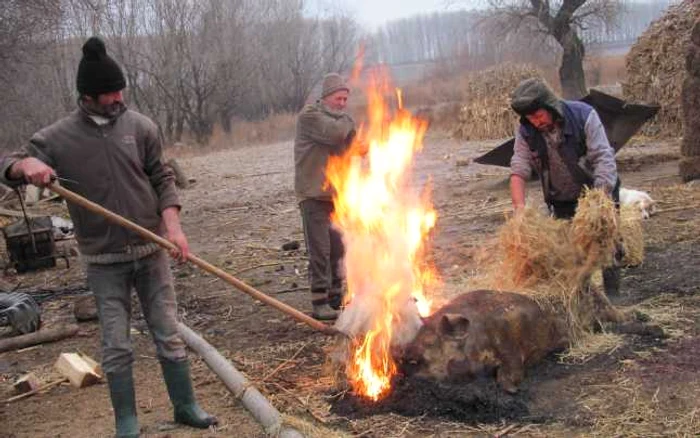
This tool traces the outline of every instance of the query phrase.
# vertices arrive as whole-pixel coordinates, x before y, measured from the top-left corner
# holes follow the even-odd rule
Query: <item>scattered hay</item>
[[[688,409],[694,400],[683,400],[681,405],[670,416],[668,410],[660,409],[664,403],[673,403],[679,406],[679,400],[675,400],[659,388],[648,388],[637,378],[630,378],[623,374],[610,384],[603,386],[597,386],[592,392],[581,397],[580,404],[592,413],[593,425],[588,436],[595,437],[648,436],[675,436],[679,437],[696,436],[700,433],[700,410],[696,408]],[[688,385],[697,386],[696,382],[689,382]],[[624,393],[624,397],[619,396]]]
[[[636,266],[641,265],[644,259],[644,234],[642,226],[642,218],[637,208],[633,206],[622,206],[620,215],[619,230],[625,253],[622,263],[625,266]]]
[[[624,336],[614,333],[605,332],[601,333],[587,333],[580,338],[578,343],[572,346],[559,356],[559,360],[563,363],[576,364],[584,364],[594,357],[601,354],[611,354],[623,345]]]
[[[636,306],[636,309],[649,317],[652,321],[663,329],[665,335],[670,339],[677,339],[686,337],[690,333],[692,333],[696,325],[696,320],[700,315],[692,310],[697,308],[697,297],[679,297],[676,295],[663,293],[643,302]]]
[[[643,127],[642,133],[653,136],[681,136],[683,132],[683,122],[681,104],[682,85],[685,77],[685,51],[689,42],[692,28],[696,20],[700,19],[700,2],[693,0],[686,0],[669,8],[665,15],[652,23],[648,29],[631,49],[626,59],[627,79],[623,86],[624,99],[636,102],[654,103],[662,105],[659,113]]]
[[[283,423],[299,431],[307,438],[349,438],[354,435],[341,430],[331,428],[322,426],[318,426],[301,418],[291,415],[283,414]]]
[[[505,64],[470,74],[464,89],[460,90],[464,104],[460,110],[457,124],[452,132],[455,137],[464,140],[481,140],[507,137],[512,136],[514,131],[518,124],[518,116],[510,109],[510,96],[512,92],[521,81],[534,77],[543,79],[544,75],[541,71],[531,65],[513,64]]]

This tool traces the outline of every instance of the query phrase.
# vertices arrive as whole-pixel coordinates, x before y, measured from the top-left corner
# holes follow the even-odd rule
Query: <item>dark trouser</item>
[[[139,298],[144,316],[156,346],[159,358],[171,361],[182,361],[186,359],[184,343],[178,334],[176,300],[167,255],[162,249],[154,254],[128,262],[107,264],[87,264],[87,279],[96,299],[97,307],[102,333],[102,360],[103,368],[106,373],[123,372],[130,369],[133,361],[133,354],[130,336],[131,302],[131,290],[135,289]]]
[[[305,240],[309,259],[309,285],[312,293],[317,293],[341,290],[344,276],[342,270],[341,261],[344,255],[344,247],[341,235],[332,225],[330,218],[334,209],[333,202],[310,199],[300,202]]]
[[[611,295],[617,295],[619,292],[620,278],[620,265],[624,256],[624,249],[621,241],[618,241],[616,247],[612,265],[603,269],[603,281],[606,294]],[[552,215],[558,219],[571,220],[574,216],[578,205],[578,201],[552,201],[549,206]],[[620,204],[619,197],[620,182],[619,179],[612,193],[612,198],[619,213]]]

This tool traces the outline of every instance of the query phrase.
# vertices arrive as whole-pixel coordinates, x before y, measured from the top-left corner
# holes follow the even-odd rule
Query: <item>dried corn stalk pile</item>
[[[693,25],[700,17],[700,0],[685,0],[678,4],[671,6],[663,16],[652,23],[645,33],[641,35],[626,57],[627,80],[623,85],[623,94],[625,99],[634,102],[660,104],[661,108],[656,117],[645,124],[642,132],[647,135],[660,136],[681,136],[683,127],[681,108],[681,92],[685,74],[685,53]]]
[[[455,137],[464,140],[473,140],[496,139],[512,136],[518,122],[518,116],[510,109],[510,95],[519,83],[526,79],[534,77],[543,78],[542,72],[533,66],[516,64],[504,64],[489,69],[477,72],[471,74],[466,82],[466,89],[460,90],[460,94],[464,96],[457,123],[452,133]]]

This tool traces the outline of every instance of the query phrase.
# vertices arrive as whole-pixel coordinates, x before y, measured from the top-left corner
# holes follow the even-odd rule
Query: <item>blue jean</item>
[[[134,288],[138,296],[147,325],[154,341],[159,358],[174,361],[185,360],[186,355],[184,343],[179,335],[177,327],[177,306],[173,283],[166,252],[161,249],[154,254],[127,262],[107,264],[87,264],[87,281],[95,296],[102,333],[102,365],[105,373],[122,372],[130,368],[134,360],[130,334],[131,306],[131,292]]]

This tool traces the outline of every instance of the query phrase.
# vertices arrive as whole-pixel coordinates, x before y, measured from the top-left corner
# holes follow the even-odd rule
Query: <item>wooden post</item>
[[[260,423],[269,436],[284,438],[303,438],[302,434],[295,429],[284,426],[281,415],[257,389],[251,385],[247,379],[224,357],[210,344],[184,324],[179,323],[178,327],[181,335],[186,344],[200,355],[211,370],[215,373],[234,396],[239,399],[245,408],[249,411],[256,421]]]
[[[44,329],[28,334],[8,338],[0,340],[0,353],[7,351],[19,349],[39,344],[55,341],[74,336],[78,331],[79,329],[77,325],[72,324],[70,325],[57,327],[48,329]]]
[[[102,379],[101,367],[95,361],[88,357],[77,353],[61,353],[54,366],[64,377],[68,378],[72,385],[78,388],[82,388],[98,382]]]
[[[37,390],[41,386],[38,379],[34,373],[28,373],[18,379],[13,385],[14,389],[17,394],[21,394]]]

